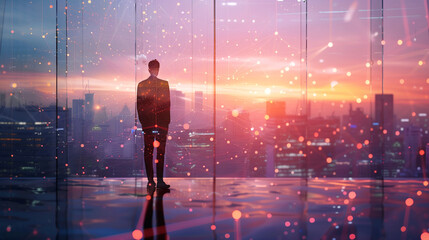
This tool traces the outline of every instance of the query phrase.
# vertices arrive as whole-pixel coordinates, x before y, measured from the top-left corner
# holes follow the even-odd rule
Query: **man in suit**
[[[160,66],[159,62],[156,59],[149,62],[148,67],[150,75],[147,79],[142,81],[138,84],[137,97],[137,106],[139,119],[141,123],[144,134],[144,142],[145,146],[144,151],[144,158],[147,176],[148,178],[148,188],[154,188],[155,186],[159,188],[168,189],[171,185],[166,184],[163,179],[164,157],[169,124],[170,122],[170,96],[169,85],[167,81],[157,78]],[[154,148],[157,148],[157,156],[155,161],[156,165],[157,181],[156,185],[154,181],[153,162],[153,152]]]

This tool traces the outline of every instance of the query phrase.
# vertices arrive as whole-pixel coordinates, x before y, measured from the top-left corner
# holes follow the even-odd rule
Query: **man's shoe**
[[[163,181],[160,181],[159,183],[158,181],[157,188],[165,189],[169,189],[170,187],[171,186],[167,184]]]

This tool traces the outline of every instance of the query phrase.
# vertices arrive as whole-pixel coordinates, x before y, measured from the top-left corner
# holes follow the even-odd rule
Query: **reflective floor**
[[[170,178],[165,181],[173,186],[170,191],[156,191],[147,193],[146,180],[131,178],[124,179],[72,179],[59,185],[59,191],[55,191],[56,187],[55,179],[2,179],[0,195],[1,214],[0,229],[0,239],[199,239],[427,239],[429,223],[429,188],[424,180],[418,179],[380,181],[365,179],[342,180],[338,179],[312,179],[307,181],[300,179],[234,179],[218,178],[214,185],[212,179],[197,178],[193,179]]]

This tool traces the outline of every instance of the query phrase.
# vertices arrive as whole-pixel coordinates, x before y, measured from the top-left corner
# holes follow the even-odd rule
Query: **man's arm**
[[[141,113],[143,109],[143,100],[144,102],[143,95],[143,90],[139,83],[138,85],[137,88],[137,109],[139,117],[140,117]]]
[[[170,98],[170,93],[169,84],[167,81],[166,95],[167,103],[168,118],[168,122],[169,124],[171,120],[170,117],[170,109],[171,105]]]

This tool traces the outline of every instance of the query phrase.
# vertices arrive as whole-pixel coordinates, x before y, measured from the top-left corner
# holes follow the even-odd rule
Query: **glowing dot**
[[[270,118],[269,115],[265,115],[264,117],[266,121],[267,120]]]
[[[234,210],[232,213],[232,217],[236,220],[240,219],[242,214],[239,210]]]
[[[270,88],[266,88],[264,92],[266,92],[264,93],[268,95],[271,94],[271,89]]]
[[[368,68],[371,66],[369,62],[368,62],[364,65]]]
[[[429,84],[429,78],[427,78],[426,81],[427,84]]]
[[[304,141],[304,137],[302,136],[301,135],[298,139],[299,142],[303,142]]]
[[[213,143],[214,139],[213,136],[212,138],[211,136],[210,141],[212,141]]]
[[[275,35],[277,36],[278,35],[278,31],[275,31],[274,34]]]
[[[190,176],[192,174],[189,172],[187,172],[187,176]]]
[[[427,232],[423,232],[421,235],[421,240],[429,240],[429,233]]]
[[[405,80],[403,79],[401,79],[399,80],[400,84],[404,84],[405,82]]]
[[[416,113],[414,112],[412,112],[412,117],[415,117],[416,115]]]
[[[279,169],[276,168],[274,172],[277,173],[279,172]]]
[[[347,218],[347,219],[349,222],[353,221],[353,216],[349,215]]]
[[[356,197],[356,193],[353,191],[351,191],[351,193],[350,191],[348,195],[350,199],[355,199]]]
[[[11,34],[14,34],[14,30],[11,30]]]
[[[362,149],[363,145],[360,143],[359,143],[356,145],[357,149]]]
[[[419,66],[421,66],[425,63],[424,62],[420,60],[418,63]]]
[[[331,42],[329,42],[328,45],[328,47],[331,47],[329,48],[333,47],[333,43]]]
[[[84,144],[81,144],[80,147],[83,148],[84,146]]]
[[[11,228],[12,229],[10,225],[9,224],[6,228],[7,233],[8,232],[11,232]]]
[[[397,43],[400,47],[403,43],[403,41],[399,39],[397,42]]]
[[[52,9],[53,7],[53,5],[51,5],[48,7]]]
[[[356,235],[354,234],[350,234],[349,237],[349,239],[353,240],[356,239]]]
[[[383,39],[381,42],[382,45],[385,45],[386,43],[385,39],[384,41]]]
[[[215,225],[211,225],[211,227],[210,227],[212,231],[216,230],[216,226]]]
[[[411,198],[407,198],[405,202],[405,204],[409,207],[413,205],[414,204],[414,200]]]
[[[330,139],[329,138],[325,138],[324,142],[325,140],[325,143],[330,143]]]
[[[326,158],[326,162],[329,164],[330,163],[332,163],[332,159],[333,158],[330,157]]]
[[[425,187],[428,186],[429,182],[425,180],[423,183],[423,184]]]
[[[227,239],[230,238],[230,234],[226,233],[225,235],[225,239],[226,237]]]
[[[382,63],[382,61],[381,60],[377,60],[377,65],[381,65]]]
[[[349,78],[351,76],[351,72],[347,72],[346,74]]]
[[[286,227],[290,227],[291,225],[292,224],[288,221],[286,221],[285,224]]]
[[[369,153],[371,154],[368,154],[368,158],[372,159],[373,158],[373,154]]]
[[[404,226],[401,227],[401,232],[405,232],[406,231],[406,227]]]
[[[188,123],[184,123],[186,124],[183,124],[183,128],[186,130],[188,130],[190,127]]]
[[[365,82],[366,85],[369,85],[370,83],[369,79],[368,81],[367,79]]]
[[[233,110],[232,113],[233,118],[234,117],[238,117],[239,113],[239,111],[237,110]]]
[[[258,136],[259,135],[259,131],[255,131],[255,136]]]
[[[16,88],[17,87],[17,83],[13,83],[12,86],[12,88]]]
[[[272,218],[272,214],[270,213],[268,213],[267,216],[267,218]]]
[[[309,219],[310,224],[311,223],[314,223],[315,221],[315,217],[314,219],[313,217]]]
[[[419,152],[419,155],[422,156],[426,153],[425,152],[422,148]]]
[[[361,98],[357,98],[356,101],[357,103],[361,103],[362,102]]]
[[[422,195],[422,191],[418,190],[420,191],[417,191],[417,195],[420,196]]]
[[[153,142],[153,146],[156,148],[160,146],[160,142],[156,140]]]
[[[142,239],[143,235],[141,230],[136,229],[136,231],[135,229],[132,233],[132,237],[137,240],[138,239]]]
[[[311,145],[311,141],[307,141],[306,145],[307,143],[307,146],[309,146]]]

